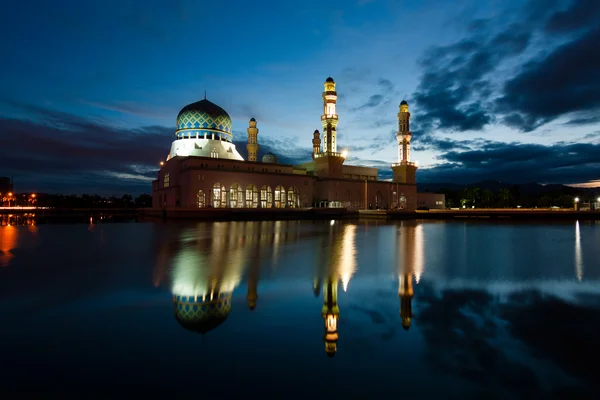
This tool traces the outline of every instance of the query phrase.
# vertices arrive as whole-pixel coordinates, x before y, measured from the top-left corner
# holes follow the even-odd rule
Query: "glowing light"
[[[12,197],[13,193],[11,192],[9,192],[8,195],[8,197]]]
[[[574,202],[577,203],[579,202],[579,198],[577,197],[575,197]]]
[[[30,195],[32,196],[30,197],[35,198],[36,196],[36,194],[34,193]]]
[[[330,222],[330,226],[334,226],[335,222],[335,220],[331,220]]]
[[[598,197],[597,200],[600,204],[600,197]]]
[[[164,166],[164,162],[162,160],[160,163],[160,166]]]
[[[347,158],[348,154],[348,150],[347,149],[343,149],[345,150],[342,150],[341,155],[343,158]]]

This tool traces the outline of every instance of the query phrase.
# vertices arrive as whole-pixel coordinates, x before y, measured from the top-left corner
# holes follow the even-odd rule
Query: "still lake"
[[[446,398],[565,397],[590,396],[600,388],[595,369],[600,350],[600,223],[587,221],[535,223],[405,221],[396,223],[353,221],[283,221],[275,222],[167,222],[0,226],[0,359],[4,368],[0,376],[0,393],[40,391],[91,394],[179,394],[211,398],[264,397],[399,396],[407,394]]]

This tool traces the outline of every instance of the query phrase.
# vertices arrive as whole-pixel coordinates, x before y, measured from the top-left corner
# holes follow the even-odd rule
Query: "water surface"
[[[60,391],[84,393],[177,393],[208,397],[303,397],[411,395],[423,396],[488,398],[590,395],[599,389],[593,365],[600,353],[597,336],[600,326],[600,229],[594,221],[543,224],[421,221],[394,223],[331,221],[274,222],[166,223],[136,223],[0,226],[0,358],[5,367],[0,379],[2,391]]]

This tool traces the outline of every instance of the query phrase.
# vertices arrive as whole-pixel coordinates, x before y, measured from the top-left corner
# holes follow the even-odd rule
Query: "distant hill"
[[[527,196],[538,196],[542,194],[556,192],[570,193],[593,194],[600,193],[600,188],[576,188],[560,184],[548,184],[544,185],[536,183],[515,184],[511,183],[489,180],[468,184],[446,183],[417,183],[418,192],[439,192],[443,190],[460,191],[466,188],[475,187],[482,189],[488,189],[497,192],[501,189],[517,189],[520,194]]]

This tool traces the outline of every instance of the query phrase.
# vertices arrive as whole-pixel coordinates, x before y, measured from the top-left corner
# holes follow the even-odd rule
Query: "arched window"
[[[219,208],[221,203],[221,186],[219,182],[218,182],[213,185],[212,196],[212,206],[215,208]]]
[[[266,185],[261,187],[261,208],[271,208],[273,205],[273,196],[272,189],[268,186]]]
[[[290,208],[295,208],[299,207],[299,204],[300,198],[298,189],[294,186],[292,186],[288,189],[287,196],[287,207]]]
[[[203,208],[206,206],[205,201],[205,194],[203,190],[199,190],[197,194],[197,204],[198,208]]]
[[[235,183],[230,187],[230,207],[233,208],[243,208],[244,206],[244,195],[242,187],[239,184]]]
[[[286,192],[284,187],[280,185],[279,185],[275,187],[274,196],[274,207],[276,208],[280,208],[285,207],[286,201]]]
[[[252,184],[251,184],[247,186],[246,191],[246,203],[245,207],[248,208],[257,208],[258,206],[258,190],[256,186]]]

